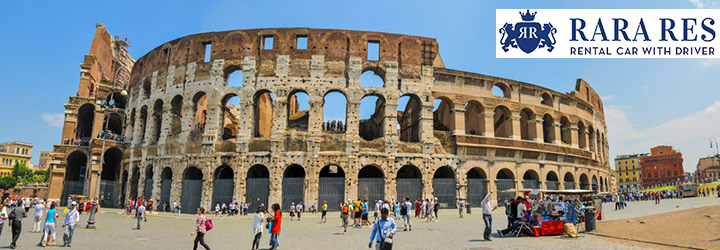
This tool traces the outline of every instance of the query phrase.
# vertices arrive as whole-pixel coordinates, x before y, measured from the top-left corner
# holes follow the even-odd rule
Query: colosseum
[[[438,197],[443,205],[454,207],[456,198],[464,198],[476,206],[488,191],[518,188],[613,190],[602,101],[589,84],[580,78],[568,94],[516,80],[445,68],[435,38],[377,32],[302,28],[271,28],[202,33],[182,37],[160,45],[135,61],[129,55],[125,41],[112,35],[99,23],[91,47],[82,64],[78,94],[68,101],[62,143],[54,146],[50,198],[58,199],[76,194],[100,198],[102,206],[119,207],[127,198],[152,197],[156,205],[180,201],[183,212],[193,212],[197,206],[207,207],[222,202],[245,201],[256,204],[303,202],[308,205],[327,201],[332,210],[343,200],[367,197],[371,199],[408,197],[412,199]],[[492,197],[501,199],[513,194],[497,193]]]

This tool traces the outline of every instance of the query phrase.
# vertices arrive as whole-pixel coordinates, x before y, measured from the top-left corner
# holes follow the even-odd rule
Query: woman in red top
[[[198,217],[196,223],[196,227],[194,231],[190,234],[191,236],[197,233],[196,237],[194,241],[194,248],[192,249],[196,250],[199,242],[205,249],[210,250],[210,249],[204,240],[204,236],[207,231],[206,226],[206,218],[204,214],[205,210],[201,207],[200,206],[197,210]]]
[[[271,249],[277,249],[279,245],[278,236],[280,232],[282,219],[282,213],[280,209],[280,205],[278,203],[274,203],[271,207],[274,211],[274,216],[272,216],[272,220],[271,237],[270,241]]]

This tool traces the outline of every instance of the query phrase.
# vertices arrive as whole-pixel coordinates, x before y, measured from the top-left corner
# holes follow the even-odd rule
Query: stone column
[[[481,114],[483,114],[484,122],[484,127],[485,125],[484,131],[482,135],[486,137],[494,137],[494,112],[488,111],[486,111]]]
[[[578,130],[579,136],[581,136],[584,142],[581,146],[581,148],[585,150],[589,150],[589,145],[588,147],[589,141],[589,136],[587,132],[587,130],[583,129],[582,131]]]
[[[538,142],[539,143],[543,143],[544,141],[543,120],[541,119],[534,119],[528,121],[528,126],[530,129],[530,131],[534,132],[534,141]],[[533,136],[530,137],[533,138]]]
[[[557,122],[553,122],[552,125],[555,132],[555,137],[553,141],[553,144],[560,145],[562,145],[562,131],[561,124]]]
[[[196,112],[194,109],[192,96],[189,98],[183,98],[184,101],[182,109],[182,114],[181,126],[182,130],[177,141],[181,144],[185,144],[190,134],[194,129],[197,124],[195,124],[196,117]]]
[[[147,121],[146,122],[144,130],[145,130],[144,134],[143,143],[144,147],[155,143],[154,139],[155,135],[156,118],[153,110],[148,109]]]
[[[155,211],[160,210],[157,208],[162,208],[162,205],[160,201],[161,197],[162,187],[162,171],[163,167],[159,165],[158,166],[154,165],[153,174],[152,196],[152,197],[155,201],[155,208],[154,206]],[[172,206],[171,202],[168,206]]]
[[[141,167],[138,172],[139,175],[137,187],[137,197],[141,197],[144,196],[145,183],[146,175],[146,171],[144,171]],[[145,196],[146,200],[150,198]]]
[[[172,131],[172,127],[171,129],[173,119],[173,115],[171,110],[172,108],[170,103],[168,103],[163,106],[162,115],[161,133],[158,142],[159,145],[164,145],[169,137]]]
[[[456,135],[465,135],[465,112],[464,103],[460,104],[455,104],[455,107],[453,111],[454,126],[453,130],[453,134]]]
[[[572,123],[569,128],[571,136],[571,147],[576,148],[578,148],[578,137],[579,139],[578,132],[578,128],[576,123]]]
[[[136,113],[133,130],[133,136],[132,143],[133,147],[138,146],[143,143],[144,137],[143,139],[144,124],[142,123],[141,114],[140,116],[141,111]]]
[[[513,113],[511,116],[511,122],[512,132],[511,139],[516,140],[521,140],[521,131],[520,116]]]

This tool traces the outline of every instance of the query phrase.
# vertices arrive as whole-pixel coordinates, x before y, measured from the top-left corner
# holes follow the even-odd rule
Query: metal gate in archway
[[[152,197],[153,181],[153,179],[152,178],[148,178],[145,180],[145,184],[143,196],[147,199],[153,198],[156,199],[156,197]],[[161,204],[156,204],[154,205],[158,206]]]
[[[101,180],[100,183],[100,207],[116,208],[120,207],[119,206],[119,202],[122,197],[119,197],[119,189],[117,181]]]
[[[133,200],[139,199],[138,194],[138,189],[139,181],[135,180],[130,182],[130,197],[134,199]]]
[[[60,200],[61,206],[66,206],[67,201],[67,197],[71,196],[72,195],[82,195],[83,193],[84,186],[84,182],[80,181],[65,181],[64,185],[63,186],[63,192]]]
[[[170,200],[170,195],[172,184],[172,180],[170,179],[163,179],[161,183],[161,187],[160,204],[158,204],[164,208],[164,204],[168,204],[169,209],[173,209]]]
[[[487,180],[483,179],[469,178],[467,181],[467,202],[472,206],[480,206],[482,200],[487,193],[486,186]]]
[[[385,187],[384,178],[358,178],[358,198],[361,199],[368,198],[369,201],[373,201],[381,199],[384,199],[384,191]]]
[[[233,202],[234,184],[234,179],[214,179],[214,185],[212,198],[212,202],[210,205],[211,208],[214,208],[216,204],[220,204],[224,203],[228,204]]]
[[[319,177],[318,202],[318,209],[321,209],[324,201],[326,201],[328,206],[328,211],[339,211],[340,207],[340,203],[344,202],[345,182],[345,177]]]
[[[559,188],[559,182],[555,181],[546,181],[546,186],[548,190],[558,190]]]
[[[191,180],[187,179],[182,181],[181,207],[181,213],[196,213],[198,207],[200,207],[202,191],[203,180]]]
[[[515,180],[511,179],[498,179],[496,184],[498,192],[498,200],[503,201],[507,199],[508,200],[513,199],[515,194],[514,193],[504,192],[501,191],[505,190],[514,189],[515,187]]]
[[[282,181],[282,209],[289,209],[291,202],[297,204],[304,200],[304,177],[285,177]]]
[[[247,178],[247,184],[246,201],[250,203],[249,210],[254,211],[261,204],[265,205],[265,209],[269,209],[268,199],[269,193],[269,178]]]
[[[523,180],[523,188],[528,189],[538,189],[539,187],[539,181],[537,180]]]
[[[420,178],[397,178],[397,199],[400,200],[405,198],[403,197],[409,197],[411,201],[416,200],[422,199],[422,183]]]
[[[438,202],[441,204],[440,208],[456,208],[456,199],[457,195],[456,184],[456,180],[453,178],[433,178],[433,192],[434,196],[438,198]]]

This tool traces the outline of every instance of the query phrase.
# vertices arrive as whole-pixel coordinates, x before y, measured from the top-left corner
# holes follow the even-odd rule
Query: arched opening
[[[266,209],[269,208],[268,200],[269,194],[269,172],[268,168],[263,165],[258,164],[251,167],[248,171],[246,179],[247,183],[246,192],[246,201],[250,203],[249,208],[251,211],[256,209],[258,206],[263,205]]]
[[[244,77],[243,72],[239,66],[237,66],[226,69],[225,80],[226,78],[226,86],[229,87],[243,87],[244,81]]]
[[[536,131],[536,127],[535,114],[531,110],[527,109],[522,109],[520,113],[521,138],[523,140],[535,140],[537,135]]]
[[[420,141],[422,110],[422,104],[418,96],[411,94],[402,95],[398,100],[398,133],[402,142],[418,142]]]
[[[292,130],[301,131],[307,131],[309,122],[309,95],[305,92],[300,90],[296,90],[289,95],[287,103],[287,128]]]
[[[112,108],[125,109],[127,102],[125,97],[119,92],[116,92],[109,94],[106,99],[106,101],[109,107]]]
[[[512,113],[507,107],[501,105],[494,108],[494,136],[496,137],[511,138],[513,133],[512,128],[512,123],[511,119]]]
[[[506,168],[504,168],[497,172],[496,179],[496,187],[498,191],[498,200],[509,200],[514,198],[514,193],[502,192],[501,191],[512,189],[516,188],[515,183],[515,177],[512,171]]]
[[[273,119],[273,115],[274,97],[272,93],[268,91],[259,91],[255,96],[253,100],[254,107],[253,132],[253,137],[264,138],[269,138],[272,134]]]
[[[63,193],[61,197],[67,197],[73,195],[82,195],[84,191],[85,176],[87,163],[87,157],[84,152],[78,151],[74,151],[68,155],[67,159],[67,163],[65,169],[65,173],[63,189]],[[60,199],[62,204],[63,205],[67,205],[65,199]]]
[[[303,167],[297,164],[293,164],[286,168],[283,175],[282,186],[282,201],[281,205],[285,208],[289,208],[289,206],[293,203],[297,204],[304,201],[304,195],[305,187],[304,182],[306,173]]]
[[[384,194],[385,188],[383,171],[379,167],[372,165],[368,165],[359,170],[358,177],[358,198],[363,199],[368,197],[368,200],[373,201],[385,198]]]
[[[592,190],[590,188],[590,184],[588,176],[585,174],[581,174],[579,182],[580,184],[580,189],[588,190]]]
[[[321,169],[319,176],[318,203],[317,201],[318,208],[322,208],[324,202],[327,202],[328,210],[333,211],[339,211],[340,207],[339,204],[344,202],[345,195],[345,173],[342,168],[336,165],[328,165]]]
[[[172,186],[172,174],[173,176],[172,169],[169,167],[164,167],[161,173],[161,187],[160,204],[163,208],[172,209],[170,204],[170,197]]]
[[[549,114],[545,114],[543,117],[543,139],[545,143],[553,143],[556,137],[555,132],[554,123],[554,119]]]
[[[105,118],[103,125],[105,131],[107,131],[107,134],[104,134],[105,138],[120,141],[124,141],[124,138],[122,138],[123,132],[123,126],[122,117],[117,113],[109,113]],[[103,130],[100,133],[99,139],[103,137]]]
[[[140,144],[142,144],[142,143],[145,138],[145,130],[147,123],[148,114],[148,110],[147,106],[143,106],[141,109],[140,114],[140,121],[138,125],[137,123],[139,133],[136,137]]]
[[[172,116],[171,129],[171,136],[175,136],[179,135],[182,131],[182,126],[183,104],[183,98],[181,95],[177,95],[172,99],[171,104],[171,112]]]
[[[601,177],[599,177],[599,192],[604,192],[608,190],[605,190],[605,186],[603,180],[603,178]]]
[[[605,188],[606,188],[605,190],[606,192],[610,191],[610,187],[608,185],[608,180],[606,177],[604,180]],[[637,182],[637,178],[635,176],[633,179],[633,182]]]
[[[193,98],[193,109],[195,117],[194,122],[194,131],[204,131],[205,126],[206,122],[207,110],[207,95],[203,92],[197,92]]]
[[[330,91],[324,96],[323,101],[323,118],[322,131],[332,133],[345,133],[347,126],[347,101],[346,97],[342,92],[338,91]]]
[[[136,112],[135,108],[133,108],[130,114],[130,116],[127,123],[127,128],[129,129],[125,134],[127,135],[127,139],[128,141],[132,141],[133,139],[134,130],[135,126]]]
[[[128,188],[129,175],[127,170],[123,170],[122,173],[120,188],[120,193],[118,198],[116,198],[117,200],[117,207],[121,207],[125,201],[127,186]],[[109,206],[109,204],[107,204],[115,201],[101,201],[101,206],[103,202],[104,203]]]
[[[132,171],[132,176],[130,182],[130,197],[134,200],[139,199],[138,195],[139,177],[139,167],[134,167]]]
[[[229,203],[233,202],[234,186],[234,174],[233,170],[230,166],[226,165],[222,165],[217,168],[214,174],[213,188],[212,201],[209,207],[214,207],[216,204]]]
[[[585,126],[583,122],[581,121],[579,122],[578,123],[578,132],[577,130],[578,136],[578,144],[579,148],[586,149],[587,147]]]
[[[145,179],[143,196],[148,200],[153,199],[152,195],[153,183],[153,167],[154,166],[150,165],[146,167],[145,172]],[[156,204],[154,205],[158,206],[161,204]]]
[[[558,177],[554,171],[551,171],[547,173],[546,180],[546,188],[550,190],[559,190],[559,181]]]
[[[570,173],[566,173],[564,177],[564,181],[563,186],[564,184],[564,189],[568,190],[569,189],[575,189],[575,181],[574,176]]]
[[[524,173],[523,178],[523,186],[524,188],[533,189],[538,189],[539,187],[539,177],[538,173],[533,170],[528,170]]]
[[[508,98],[510,98],[510,91],[508,87],[504,84],[501,83],[497,83],[493,85],[492,94],[494,96]]]
[[[435,198],[437,198],[439,203],[441,203],[441,207],[447,207],[456,208],[456,202],[457,194],[455,174],[451,167],[445,166],[437,169],[433,176],[433,194]]]
[[[385,108],[386,103],[384,97],[380,95],[369,95],[362,98],[360,102],[359,115],[359,135],[363,140],[370,141],[384,136]]]
[[[553,105],[553,99],[551,95],[547,93],[543,93],[541,96],[541,104],[546,105],[552,107]]]
[[[592,176],[592,182],[591,191],[592,189],[595,193],[599,192],[598,187],[599,189],[598,180],[596,176]]]
[[[454,117],[453,115],[454,105],[450,99],[445,97],[440,97],[434,101],[433,118],[433,129],[441,131],[452,131],[454,128]]]
[[[485,122],[484,108],[479,102],[475,101],[468,101],[465,106],[465,124],[466,134],[471,135],[482,135],[485,131]]]
[[[380,88],[384,87],[384,81],[382,77],[371,70],[367,70],[361,74],[360,79],[360,86],[363,87],[380,87]]]
[[[563,144],[570,145],[572,141],[571,134],[570,122],[569,122],[568,118],[563,116],[560,121],[561,129],[561,139]]]
[[[153,137],[151,143],[152,144],[157,144],[161,136],[162,130],[162,120],[163,108],[164,102],[160,99],[159,99],[155,102],[153,110],[153,121],[155,122],[154,126]]]
[[[181,212],[186,213],[196,213],[198,206],[199,208],[202,197],[203,174],[201,170],[196,167],[188,167],[183,174],[181,200]]]
[[[410,197],[410,200],[422,199],[422,175],[420,171],[416,166],[412,165],[406,165],[398,170],[397,175],[396,181],[397,187],[397,199],[401,200],[406,197]]]
[[[476,167],[469,170],[466,175],[467,179],[467,201],[468,205],[476,206],[480,206],[482,200],[487,193],[487,175],[480,167]]]
[[[78,118],[76,130],[76,138],[70,138],[79,143],[89,139],[92,135],[92,131],[94,120],[95,115],[94,110],[95,112],[95,106],[89,103],[81,106],[78,110]]]
[[[223,129],[221,133],[221,138],[224,140],[233,140],[237,137],[239,125],[239,117],[241,116],[240,103],[240,99],[237,95],[233,94],[228,94],[223,98],[222,105],[222,115],[223,119],[221,121],[222,123],[220,124]]]
[[[588,131],[589,131],[588,138],[589,146],[589,150],[592,152],[596,152],[597,145],[596,142],[596,136],[597,138],[596,132],[592,125],[590,125]]]
[[[149,99],[151,95],[151,82],[148,80],[146,80],[143,84],[143,95],[145,99]]]
[[[111,207],[113,208],[118,207],[120,201],[123,197],[119,196],[118,176],[120,175],[120,171],[123,158],[123,152],[118,148],[114,147],[105,151],[103,158],[103,163],[101,175],[100,190],[101,207]],[[123,180],[126,181],[127,177]],[[123,194],[124,192],[124,186],[123,188]]]

